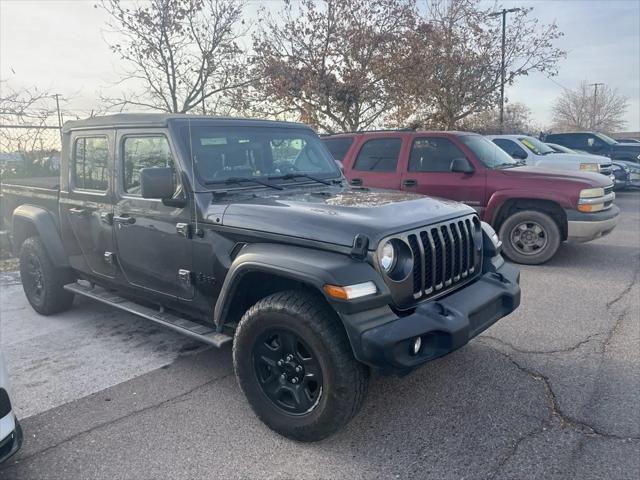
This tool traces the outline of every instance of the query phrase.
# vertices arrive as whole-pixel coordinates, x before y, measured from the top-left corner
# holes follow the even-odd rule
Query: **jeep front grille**
[[[474,235],[481,235],[479,219],[475,214],[459,219],[444,222],[417,230],[406,234],[406,239],[413,253],[413,298],[418,299],[429,298],[449,290],[475,276],[481,271],[482,252],[474,247]]]

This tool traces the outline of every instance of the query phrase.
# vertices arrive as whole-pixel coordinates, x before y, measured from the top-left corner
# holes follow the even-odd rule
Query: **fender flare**
[[[42,240],[45,249],[54,266],[62,268],[69,267],[68,259],[66,255],[60,233],[52,213],[43,208],[31,205],[21,205],[14,210],[12,216],[12,228],[14,253],[18,256],[20,247],[28,236],[29,226],[33,228],[38,234]]]
[[[369,263],[352,259],[346,255],[303,247],[265,243],[246,245],[234,260],[227,273],[214,309],[214,322],[219,328],[223,325],[242,279],[247,273],[260,272],[300,282],[318,291],[339,314],[359,311],[377,307],[389,303],[390,293],[382,278]],[[378,292],[374,295],[348,301],[340,300],[327,296],[323,289],[324,284],[343,285],[351,285],[369,281],[375,282]]]

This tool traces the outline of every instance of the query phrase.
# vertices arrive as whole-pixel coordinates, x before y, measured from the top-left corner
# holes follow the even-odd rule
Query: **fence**
[[[57,175],[59,170],[61,143],[59,127],[44,125],[39,126],[27,125],[0,125],[0,174],[3,180],[10,178],[28,178],[52,176]]]

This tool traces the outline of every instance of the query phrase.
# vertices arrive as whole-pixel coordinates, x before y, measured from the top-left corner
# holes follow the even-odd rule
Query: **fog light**
[[[422,343],[421,337],[416,337],[413,342],[411,351],[412,355],[417,355],[420,351]]]

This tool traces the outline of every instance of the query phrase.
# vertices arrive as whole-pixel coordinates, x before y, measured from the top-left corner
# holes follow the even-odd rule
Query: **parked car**
[[[504,243],[504,252],[512,261],[528,264],[541,264],[552,258],[562,241],[588,241],[605,235],[613,230],[618,220],[619,210],[613,203],[615,196],[611,180],[601,174],[556,170],[523,166],[485,137],[475,134],[460,132],[423,132],[388,131],[344,134],[323,138],[324,143],[336,138],[349,139],[350,147],[343,160],[345,174],[353,185],[400,190],[425,194],[463,202],[473,207],[483,219],[499,231],[499,236]]]
[[[621,143],[601,133],[595,132],[568,132],[564,133],[555,133],[545,134],[543,141],[559,144],[575,150],[584,151],[588,153],[605,156],[615,160],[623,160],[633,162],[637,164],[640,163],[640,143]]]
[[[10,398],[10,392],[9,377],[7,371],[4,356],[0,350],[0,463],[4,462],[18,451],[22,444],[23,439],[21,427],[14,413]]]
[[[522,161],[529,166],[536,166],[556,169],[595,172],[600,173],[608,177],[613,181],[611,160],[606,157],[592,155],[588,156],[572,153],[560,153],[534,137],[519,135],[489,135],[488,138],[501,148],[513,158]]]
[[[370,369],[402,374],[459,348],[520,305],[519,270],[503,260],[495,231],[467,205],[405,192],[380,192],[350,187],[316,134],[308,127],[297,123],[151,114],[125,114],[65,123],[58,188],[31,188],[28,181],[3,184],[4,202],[27,299],[35,310],[45,316],[71,307],[74,295],[82,295],[148,319],[217,347],[233,342],[233,362],[238,381],[255,413],[273,430],[304,442],[323,438],[345,425],[358,411],[365,395]],[[591,197],[602,192],[590,189]]]
[[[612,161],[612,174],[614,178],[614,190],[623,190],[635,186],[640,186],[640,165],[635,164],[635,163],[622,160]],[[585,152],[574,150],[558,144],[548,143],[546,144],[558,153],[573,153],[592,156],[590,154]]]

